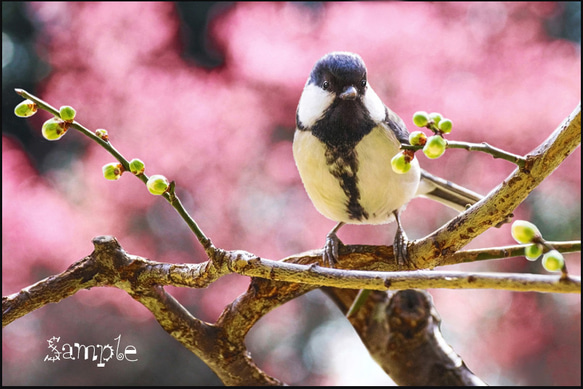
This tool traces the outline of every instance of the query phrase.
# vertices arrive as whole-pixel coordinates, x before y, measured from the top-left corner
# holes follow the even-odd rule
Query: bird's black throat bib
[[[370,117],[367,110],[361,100],[351,101],[336,99],[325,112],[323,117],[314,124],[311,128],[311,133],[329,147],[339,149],[354,148],[359,141],[375,127],[375,123]]]

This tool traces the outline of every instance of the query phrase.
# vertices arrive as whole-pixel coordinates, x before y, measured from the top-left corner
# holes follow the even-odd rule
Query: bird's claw
[[[397,228],[393,245],[393,250],[394,256],[398,265],[402,267],[412,268],[416,267],[411,262],[408,251],[408,245],[409,241],[407,236],[401,224],[399,213],[398,211],[394,211],[395,219],[397,224]]]
[[[326,237],[326,242],[323,251],[322,261],[322,265],[333,269],[335,265],[338,261],[338,248],[340,243],[341,243],[335,232],[330,232]]]
[[[398,265],[403,267],[408,266],[410,262],[408,250],[408,245],[409,241],[405,233],[402,229],[398,228],[395,237],[393,247],[393,251]]]

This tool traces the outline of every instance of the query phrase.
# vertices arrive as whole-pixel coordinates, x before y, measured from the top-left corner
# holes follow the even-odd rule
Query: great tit
[[[323,254],[323,264],[332,268],[337,261],[339,240],[336,233],[345,224],[384,224],[397,220],[397,231],[393,247],[398,263],[403,264],[408,261],[407,248],[408,241],[399,219],[400,213],[411,199],[417,196],[429,197],[460,211],[480,200],[480,195],[430,174],[420,168],[417,158],[412,160],[410,170],[404,174],[395,173],[391,166],[391,160],[400,150],[401,143],[408,144],[409,133],[403,121],[381,101],[368,82],[366,66],[359,55],[347,52],[333,52],[324,56],[316,62],[303,89],[296,112],[296,127],[293,143],[293,155],[306,192],[320,214],[338,223],[327,236]]]

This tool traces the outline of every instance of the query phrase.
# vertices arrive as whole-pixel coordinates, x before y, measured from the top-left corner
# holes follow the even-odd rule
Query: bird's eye
[[[362,87],[365,87],[367,83],[366,79],[362,79],[360,83]]]
[[[330,85],[329,81],[324,81],[322,84],[322,89],[327,90],[330,86]]]

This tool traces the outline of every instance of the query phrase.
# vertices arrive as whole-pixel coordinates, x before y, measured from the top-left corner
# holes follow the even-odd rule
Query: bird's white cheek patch
[[[384,105],[378,96],[374,91],[369,85],[367,90],[363,101],[365,106],[368,110],[372,119],[376,122],[380,122],[384,120],[385,116],[385,107]]]
[[[309,84],[304,87],[298,106],[298,117],[301,124],[305,127],[309,127],[316,123],[323,115],[324,111],[331,105],[334,99],[333,94],[325,91],[316,85]]]

